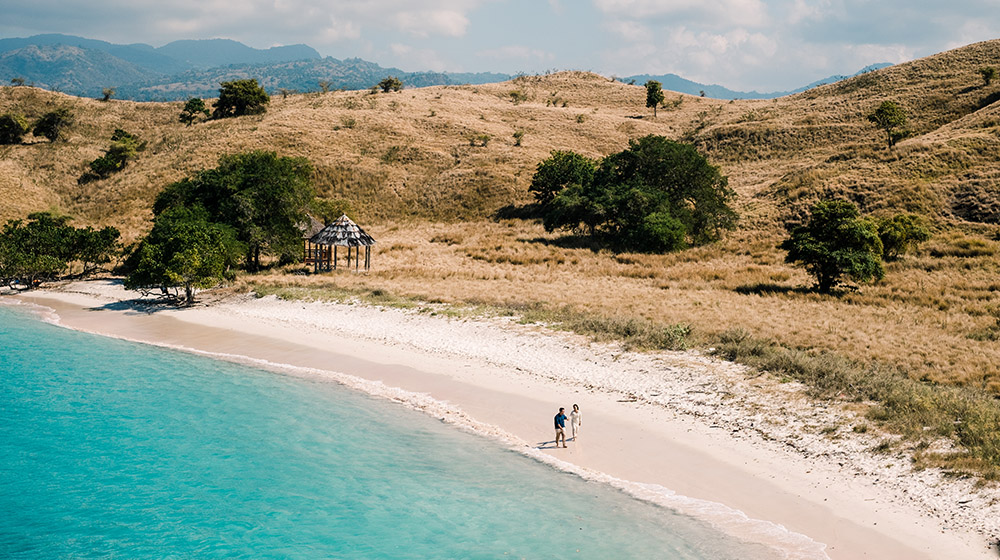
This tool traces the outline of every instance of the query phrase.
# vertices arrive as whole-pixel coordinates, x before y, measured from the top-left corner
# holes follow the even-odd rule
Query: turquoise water
[[[764,548],[740,543],[688,517],[633,499],[614,489],[549,468],[487,439],[455,429],[421,413],[329,383],[277,374],[173,351],[94,336],[51,326],[19,311],[0,306],[0,514],[0,559],[100,558],[155,559],[474,558],[573,558],[762,559],[772,557]]]

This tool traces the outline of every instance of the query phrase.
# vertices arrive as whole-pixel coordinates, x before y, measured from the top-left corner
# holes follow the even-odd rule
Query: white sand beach
[[[73,283],[5,299],[43,306],[60,325],[99,334],[184,349],[263,366],[296,375],[322,376],[420,409],[466,429],[476,430],[554,465],[616,486],[714,523],[743,538],[778,546],[792,558],[871,559],[971,559],[999,557],[991,544],[1000,536],[1000,489],[976,487],[973,480],[949,478],[935,470],[913,471],[909,457],[871,451],[888,436],[871,429],[857,434],[851,427],[865,422],[846,404],[818,404],[805,398],[801,387],[693,352],[638,353],[507,319],[457,319],[433,312],[237,296],[186,309],[163,309],[129,304],[137,295],[108,280]],[[569,409],[578,403],[584,415],[581,437],[566,449],[553,448],[552,419],[560,405]]]

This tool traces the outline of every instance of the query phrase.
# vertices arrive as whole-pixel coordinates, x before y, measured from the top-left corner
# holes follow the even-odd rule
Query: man
[[[566,448],[565,425],[567,418],[564,408],[559,408],[558,414],[554,417],[554,425],[556,434],[555,441],[555,445],[558,449],[560,439],[562,439],[562,447]]]

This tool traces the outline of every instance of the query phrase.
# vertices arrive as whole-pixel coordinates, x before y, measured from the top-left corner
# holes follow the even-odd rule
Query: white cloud
[[[477,55],[488,58],[507,60],[522,60],[545,61],[551,61],[555,60],[555,55],[542,49],[536,49],[520,45],[509,45],[503,47],[478,51]]]
[[[423,11],[417,10],[415,11],[402,11],[394,13],[390,18],[397,29],[407,32],[414,36],[423,38],[433,35],[441,35],[459,37],[465,34],[469,21],[463,13],[453,10],[429,10]]]
[[[718,0],[714,1],[694,0],[594,0],[594,5],[607,16],[617,19],[632,20],[665,19],[677,21],[682,19],[685,23],[702,25],[708,27],[722,27],[733,24],[739,24],[745,26],[764,26],[769,20],[767,4],[761,0]]]

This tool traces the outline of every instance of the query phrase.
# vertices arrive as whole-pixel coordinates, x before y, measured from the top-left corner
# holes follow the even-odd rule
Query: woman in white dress
[[[582,424],[582,414],[577,404],[574,404],[572,412],[570,414],[570,418],[572,437],[573,441],[576,441],[580,428]]]

